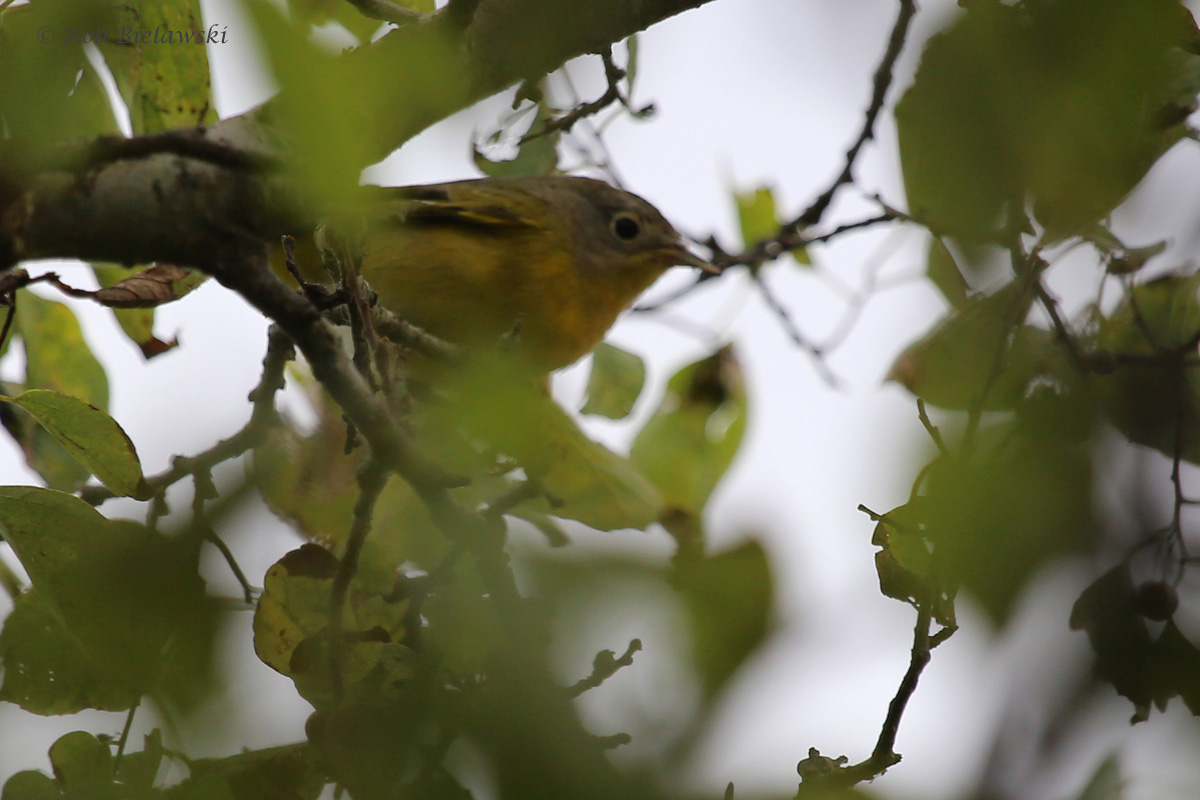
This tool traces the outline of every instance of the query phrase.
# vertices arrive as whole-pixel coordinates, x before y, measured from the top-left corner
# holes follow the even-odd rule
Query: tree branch
[[[59,168],[39,174],[3,196],[10,201],[0,209],[0,270],[26,259],[75,258],[133,265],[161,261],[213,271],[220,262],[229,261],[245,238],[271,243],[312,215],[298,207],[294,185],[273,171],[288,155],[278,128],[276,102],[205,128],[115,141],[107,137],[63,154]],[[471,3],[456,3],[418,23],[406,25],[343,58],[389,79],[373,103],[362,105],[363,130],[371,132],[372,157],[381,158],[430,125],[514,83],[550,72],[572,57],[600,51],[665,18],[703,4],[709,0],[481,0]]]

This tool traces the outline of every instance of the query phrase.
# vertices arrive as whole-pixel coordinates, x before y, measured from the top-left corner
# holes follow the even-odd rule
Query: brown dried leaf
[[[188,293],[197,284],[193,279],[195,274],[184,268],[168,264],[155,264],[111,286],[97,290],[93,296],[98,303],[115,308],[152,308],[178,299]]]

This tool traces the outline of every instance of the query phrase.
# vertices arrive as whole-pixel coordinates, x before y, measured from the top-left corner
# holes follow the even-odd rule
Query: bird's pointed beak
[[[674,265],[689,266],[699,269],[710,274],[716,275],[721,273],[721,270],[704,259],[691,252],[682,242],[666,250],[672,259]]]

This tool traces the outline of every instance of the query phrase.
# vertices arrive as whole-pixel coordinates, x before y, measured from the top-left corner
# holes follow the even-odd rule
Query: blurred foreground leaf
[[[587,437],[572,418],[551,398],[547,390],[502,358],[479,358],[449,377],[445,390],[450,400],[430,409],[426,430],[444,440],[448,431],[462,430],[470,441],[490,452],[511,457],[557,501],[554,505],[531,503],[534,510],[574,519],[599,530],[644,529],[661,517],[661,497],[632,460],[621,457]]]
[[[928,468],[920,516],[928,525],[939,567],[976,599],[996,624],[1003,624],[1029,578],[1050,560],[1079,550],[1094,541],[1098,529],[1092,515],[1092,466],[1089,447],[1094,413],[1086,402],[1044,387],[1023,401],[1012,419],[981,428],[976,449],[968,461],[951,455],[939,456]]]
[[[0,487],[0,530],[32,580],[32,590],[22,595],[0,634],[0,654],[6,667],[0,697],[38,714],[68,714],[86,708],[125,710],[150,691],[161,691],[174,702],[189,707],[206,689],[215,625],[214,609],[195,570],[194,559],[179,544],[130,521],[111,521],[78,498],[55,491],[30,487]],[[176,654],[186,654],[187,661],[176,660]]]
[[[1178,445],[1181,458],[1200,464],[1200,438],[1195,434],[1200,424],[1200,378],[1194,361],[1200,334],[1200,272],[1189,276],[1171,275],[1134,287],[1119,307],[1101,323],[1096,345],[1113,359],[1113,369],[1097,380],[1101,408],[1114,425],[1131,440],[1173,457]],[[1183,437],[1177,437],[1177,430],[1185,431]]]
[[[739,449],[747,420],[748,404],[739,364],[732,347],[728,344],[712,355],[684,367],[669,380],[666,393],[657,410],[632,445],[630,459],[661,492],[670,518],[674,517],[680,526],[695,530],[688,520],[698,521],[711,494],[730,466]]]
[[[696,665],[705,695],[711,698],[762,642],[767,634],[774,595],[767,556],[758,541],[749,541],[733,549],[681,564],[671,577],[671,582],[680,592],[690,614]]]
[[[1195,22],[1172,0],[1060,0],[1033,4],[973,3],[949,28],[928,41],[914,82],[896,107],[896,115],[906,190],[912,212],[938,229],[968,239],[986,238],[999,227],[1004,211],[1021,213],[1028,197],[1051,242],[1079,232],[1106,215],[1124,198],[1160,155],[1184,134],[1183,120],[1194,107],[1200,60],[1187,51],[1195,37]]]
[[[990,295],[973,297],[951,312],[918,341],[910,345],[895,359],[887,379],[895,380],[928,404],[947,409],[964,410],[975,408],[986,411],[1014,408],[1037,381],[1062,385],[1075,377],[1063,347],[1051,332],[1024,323],[1033,295],[1017,280]]]
[[[597,415],[612,419],[622,419],[628,416],[641,393],[645,378],[645,366],[641,358],[636,355],[606,343],[601,343],[593,353],[590,376],[586,391],[586,402],[580,413]]]

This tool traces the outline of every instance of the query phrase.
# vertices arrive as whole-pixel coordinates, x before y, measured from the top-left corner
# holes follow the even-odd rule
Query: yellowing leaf
[[[351,693],[384,686],[411,677],[411,652],[403,644],[407,631],[408,604],[370,591],[364,592],[353,580],[344,612],[341,641],[335,643],[329,639],[328,629],[332,612],[331,597],[333,582],[339,567],[336,557],[316,544],[306,544],[286,555],[268,570],[254,618],[254,642],[256,655],[268,665],[293,679],[300,694],[317,708],[329,707],[335,698],[331,667],[331,644],[340,647],[343,684]]]
[[[219,41],[222,25],[206,30],[197,0],[179,0],[169,3],[135,1],[121,4],[122,16],[113,33],[100,45],[128,108],[134,133],[145,134],[204,125],[216,121],[217,117],[212,101],[207,53],[204,43],[212,32]],[[142,39],[146,32],[171,33],[171,43]],[[179,37],[187,35],[187,42],[180,43]]]
[[[93,355],[71,310],[63,304],[41,298],[26,291],[17,294],[16,328],[21,336],[26,352],[26,389],[50,389],[77,398],[105,411],[108,401],[108,382],[104,369]],[[53,488],[75,491],[89,474],[42,426],[31,426],[21,442],[27,461]]]
[[[773,191],[770,187],[762,186],[751,191],[734,193],[734,197],[743,244],[746,249],[752,247],[761,240],[774,236],[778,231],[779,225]]]

